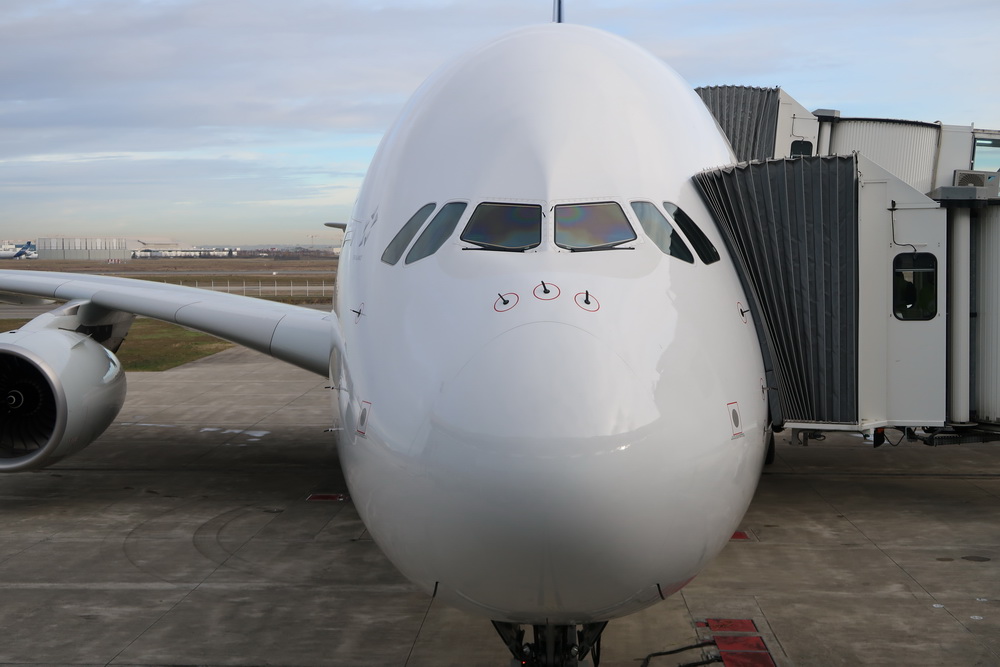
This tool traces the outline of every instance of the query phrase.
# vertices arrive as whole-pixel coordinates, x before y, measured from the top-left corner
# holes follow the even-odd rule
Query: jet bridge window
[[[487,250],[522,251],[538,246],[541,242],[542,209],[539,205],[489,203],[481,203],[475,209],[461,236],[461,240],[475,245]]]
[[[664,253],[690,263],[694,262],[693,254],[667,219],[650,201],[632,201],[631,206],[646,234]]]
[[[437,204],[429,203],[419,209],[403,226],[386,248],[381,257],[382,261],[393,266],[399,261],[410,242],[433,211]]]
[[[435,253],[453,233],[459,220],[467,206],[467,202],[452,202],[445,204],[426,227],[406,255],[405,264],[410,264]]]
[[[557,205],[555,209],[554,223],[555,227],[555,243],[560,247],[575,251],[601,250],[615,247],[637,239],[636,234],[620,205],[614,202],[585,204]]]
[[[893,309],[895,317],[901,320],[931,320],[937,315],[937,261],[935,255],[928,253],[904,253],[896,256],[893,261]]]
[[[974,143],[973,169],[980,171],[1000,171],[1000,138],[980,137],[976,137]]]
[[[706,264],[712,264],[720,259],[719,252],[701,229],[680,207],[670,202],[663,202],[664,210],[670,215],[693,246],[700,259]]]
[[[791,142],[790,149],[790,156],[794,157],[813,156],[813,146],[812,142],[804,140],[796,140]]]

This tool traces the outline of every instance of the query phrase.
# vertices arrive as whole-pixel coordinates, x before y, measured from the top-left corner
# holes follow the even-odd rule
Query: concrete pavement
[[[49,470],[0,476],[0,664],[49,665],[508,665],[502,646],[488,622],[434,602],[400,576],[368,537],[351,503],[338,498],[346,489],[330,433],[330,395],[323,379],[244,349],[233,349],[167,372],[129,374],[129,398],[117,422],[89,449]],[[933,448],[912,444],[874,449],[853,436],[838,436],[803,447],[790,445],[787,436],[778,438],[778,460],[765,474],[741,529],[745,534],[678,595],[635,616],[611,622],[605,634],[602,666],[637,665],[650,653],[686,646],[710,635],[725,641],[760,641],[775,665],[1000,665],[1000,446],[979,445]],[[684,664],[718,652],[698,650],[651,659],[650,667]],[[728,631],[715,618],[753,623]],[[306,500],[312,494],[326,494],[327,500]]]

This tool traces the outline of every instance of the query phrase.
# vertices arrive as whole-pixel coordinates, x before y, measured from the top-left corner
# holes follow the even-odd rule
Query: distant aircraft
[[[28,259],[37,259],[37,253],[32,242],[28,241],[18,248],[14,250],[0,250],[0,259],[19,259],[23,258]]]
[[[329,377],[340,424],[339,453],[352,498],[372,536],[400,571],[433,596],[491,619],[518,665],[575,665],[588,656],[597,665],[600,634],[608,620],[638,611],[680,590],[724,547],[743,516],[756,487],[771,437],[758,336],[739,305],[748,301],[722,239],[690,178],[701,170],[735,162],[729,145],[703,103],[676,73],[630,42],[594,29],[555,23],[516,30],[445,66],[423,84],[381,141],[345,231],[333,313],[194,289],[111,277],[20,271],[0,271],[0,290],[71,301],[4,337],[0,347],[0,470],[39,469],[84,448],[114,420],[125,398],[125,377],[114,355],[136,313],[204,330]]]

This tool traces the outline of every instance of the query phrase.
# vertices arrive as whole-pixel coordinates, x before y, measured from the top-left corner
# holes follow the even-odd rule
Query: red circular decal
[[[590,312],[595,312],[600,309],[600,305],[597,299],[588,291],[575,294],[575,302],[581,308]]]
[[[516,306],[519,300],[517,293],[507,293],[505,294],[499,294],[494,306],[494,310],[497,312],[504,312],[509,310]]]
[[[542,282],[534,288],[533,295],[540,300],[553,300],[560,296],[561,292],[560,288],[552,283]]]

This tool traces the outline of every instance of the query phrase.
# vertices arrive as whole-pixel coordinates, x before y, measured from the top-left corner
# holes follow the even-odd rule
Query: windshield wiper
[[[494,246],[476,243],[469,241],[464,241],[467,243],[472,243],[473,247],[463,247],[462,250],[496,251],[501,252],[518,252],[522,253],[535,246],[512,248],[500,246]]]
[[[621,245],[632,241],[626,241],[616,244],[596,246],[591,247],[569,248],[570,252],[584,252],[610,250],[635,250],[635,246],[627,246]]]

